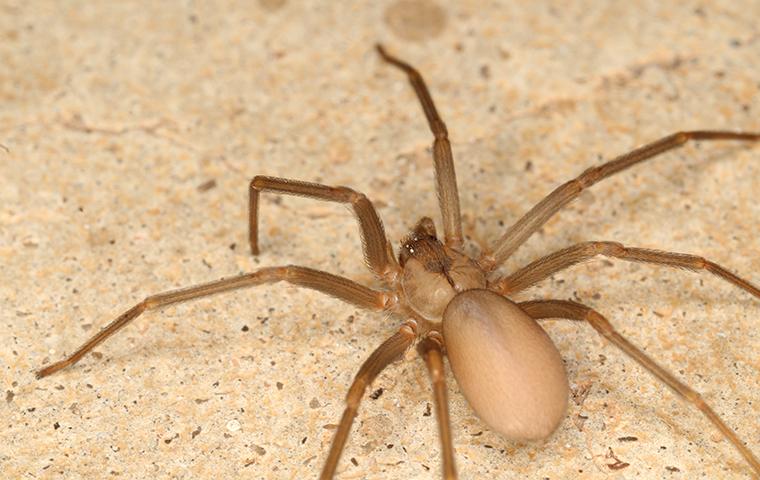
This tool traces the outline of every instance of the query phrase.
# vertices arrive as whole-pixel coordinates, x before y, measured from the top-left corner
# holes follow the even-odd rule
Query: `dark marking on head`
[[[414,258],[421,262],[426,270],[432,273],[438,273],[444,275],[448,283],[453,287],[455,286],[453,279],[451,279],[448,273],[451,267],[452,261],[447,254],[443,244],[437,238],[435,227],[433,221],[428,217],[423,217],[417,224],[409,235],[402,240],[399,258],[399,262],[403,267],[409,258]]]

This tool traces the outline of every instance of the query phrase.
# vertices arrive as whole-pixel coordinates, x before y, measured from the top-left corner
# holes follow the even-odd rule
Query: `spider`
[[[473,411],[491,428],[509,440],[532,440],[548,438],[564,418],[568,399],[568,381],[559,352],[537,320],[554,317],[585,322],[702,413],[740,453],[756,475],[760,475],[760,461],[694,390],[687,386],[618,333],[603,315],[584,304],[566,300],[538,300],[516,303],[507,298],[562,270],[597,255],[711,273],[760,299],[760,289],[717,264],[699,256],[623,246],[613,241],[583,242],[546,255],[508,275],[499,277],[493,272],[540,227],[587,188],[616,173],[694,140],[722,140],[759,141],[760,133],[707,130],[676,132],[588,170],[558,187],[525,214],[477,258],[465,255],[455,170],[447,129],[438,113],[423,78],[415,68],[376,45],[380,58],[405,73],[419,100],[434,138],[433,153],[438,200],[443,226],[443,239],[439,239],[432,218],[423,217],[403,241],[396,257],[372,202],[363,194],[347,188],[265,176],[253,177],[249,191],[249,238],[252,255],[259,254],[258,210],[260,194],[265,191],[351,205],[357,216],[365,261],[384,288],[374,289],[329,273],[295,265],[262,268],[253,272],[150,296],[127,310],[69,356],[36,372],[40,379],[78,362],[88,352],[146,311],[218,293],[280,281],[316,290],[365,309],[391,313],[401,322],[395,332],[376,348],[361,366],[346,396],[346,406],[319,478],[333,479],[362,398],[370,384],[385,367],[401,358],[414,345],[429,370],[441,443],[443,477],[454,480],[456,474],[443,362],[447,356],[454,376]]]

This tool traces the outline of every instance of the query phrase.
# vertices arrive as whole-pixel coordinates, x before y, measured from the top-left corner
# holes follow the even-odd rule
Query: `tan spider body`
[[[545,331],[515,303],[489,290],[469,290],[455,297],[444,312],[443,328],[447,354],[453,373],[464,395],[475,412],[492,428],[510,440],[540,440],[549,436],[564,418],[568,399],[568,382],[560,354]]]
[[[623,246],[615,242],[585,242],[551,253],[508,275],[496,278],[494,271],[542,225],[586,189],[605,178],[693,140],[722,140],[759,141],[760,133],[704,130],[675,133],[587,170],[554,190],[522,217],[476,259],[465,255],[455,171],[448,134],[420,74],[410,65],[377,48],[382,58],[406,73],[420,101],[434,137],[433,154],[444,238],[438,239],[432,220],[424,216],[404,241],[397,259],[372,202],[364,195],[346,187],[338,187],[265,176],[254,177],[250,183],[249,233],[251,252],[258,255],[258,213],[260,192],[273,192],[347,204],[353,208],[358,220],[366,263],[384,287],[378,291],[337,275],[300,266],[266,267],[253,272],[148,297],[120,315],[68,357],[37,372],[40,379],[77,362],[92,349],[146,311],[213,294],[280,281],[320,291],[364,309],[389,312],[402,321],[396,332],[380,345],[361,366],[346,396],[346,406],[321,474],[322,479],[333,478],[362,397],[375,377],[389,364],[401,358],[415,344],[430,373],[441,440],[444,478],[456,478],[443,360],[446,355],[458,384],[477,416],[508,439],[529,440],[548,438],[564,418],[568,399],[568,382],[559,352],[536,320],[547,318],[561,318],[585,322],[701,412],[741,454],[754,473],[760,476],[760,461],[694,390],[687,386],[618,333],[605,317],[586,305],[566,300],[536,300],[516,304],[507,298],[568,267],[600,255],[625,260],[708,272],[760,299],[760,289],[717,264],[699,256]]]
[[[539,440],[549,436],[564,417],[568,395],[567,379],[559,352],[541,327],[515,304],[504,297],[487,290],[486,272],[472,259],[440,243],[436,238],[432,220],[423,218],[410,237],[403,242],[400,260],[403,270],[401,282],[407,306],[426,321],[433,322],[427,329],[440,335],[455,378],[472,408],[489,426],[507,438],[515,440]]]

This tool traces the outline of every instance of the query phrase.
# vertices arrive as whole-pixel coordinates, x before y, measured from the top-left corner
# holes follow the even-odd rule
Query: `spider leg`
[[[362,243],[365,260],[369,268],[380,278],[392,283],[399,271],[399,267],[395,258],[392,247],[385,234],[382,223],[371,201],[364,195],[346,187],[333,187],[319,184],[266,176],[256,176],[250,181],[249,212],[249,237],[251,250],[254,255],[259,254],[258,239],[258,215],[259,193],[265,191],[302,196],[322,200],[350,204],[354,210],[359,223]]]
[[[320,477],[321,480],[329,480],[334,477],[338,462],[345,446],[353,421],[357,414],[359,405],[367,388],[382,370],[395,361],[401,358],[406,350],[410,347],[417,337],[416,324],[411,321],[401,326],[397,332],[382,343],[367,359],[360,368],[350,388],[346,398],[346,406],[333,440],[331,447]]]
[[[760,462],[755,456],[742,442],[731,428],[727,426],[698,393],[677,379],[616,331],[606,318],[588,306],[571,301],[555,300],[539,300],[520,303],[517,305],[534,319],[553,318],[561,318],[588,322],[595,330],[673,390],[679,396],[701,411],[709,420],[734,446],[741,454],[756,474],[760,474]]]
[[[709,131],[693,131],[677,132],[617,157],[599,166],[589,168],[576,178],[558,187],[542,200],[507,230],[503,236],[496,241],[492,250],[484,252],[478,261],[480,265],[488,271],[492,271],[501,264],[550,218],[587,188],[608,177],[641,162],[673,149],[680,147],[691,140],[725,140],[756,141],[760,140],[760,133],[747,132]]]
[[[299,286],[313,289],[366,309],[381,310],[391,307],[397,301],[395,295],[388,292],[376,291],[347,279],[317,270],[298,266],[286,266],[264,268],[257,271],[190,287],[149,296],[120,315],[103,329],[88,340],[71,355],[38,371],[37,378],[42,378],[74,364],[94,348],[146,311],[160,308],[169,305],[232,290],[283,281]]]
[[[443,351],[440,337],[429,335],[419,343],[418,349],[426,364],[433,384],[434,399],[442,450],[443,464],[443,478],[447,480],[456,480],[457,476],[455,463],[448,403],[443,361]]]
[[[760,299],[760,289],[746,280],[732,273],[723,267],[700,256],[647,249],[626,247],[616,242],[583,242],[550,254],[535,261],[506,277],[496,281],[493,289],[502,295],[513,294],[527,288],[559,271],[581,262],[588,260],[598,255],[636,262],[649,263],[695,271],[705,270],[730,283],[744,290]]]
[[[407,63],[387,53],[379,43],[376,48],[383,60],[395,66],[405,72],[422,106],[430,128],[434,136],[433,151],[436,176],[436,183],[439,205],[443,220],[445,242],[447,246],[457,249],[461,248],[463,240],[458,191],[452,152],[448,136],[447,127],[440,117],[427,87],[421,74],[413,67]]]

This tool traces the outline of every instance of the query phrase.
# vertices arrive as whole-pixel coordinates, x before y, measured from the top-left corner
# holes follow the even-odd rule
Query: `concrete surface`
[[[399,240],[422,214],[437,217],[429,148],[431,139],[416,101],[401,73],[381,63],[372,48],[377,40],[422,69],[451,133],[468,233],[474,241],[489,241],[556,185],[604,159],[681,128],[760,129],[760,2],[572,2],[475,2],[385,1],[372,4],[262,0],[258,2],[3,2],[0,6],[0,324],[0,367],[4,397],[0,401],[0,469],[2,478],[314,478],[323,461],[350,382],[361,361],[392,331],[396,322],[305,290],[279,285],[223,295],[146,314],[75,367],[38,382],[32,372],[70,352],[112,318],[148,294],[276,264],[297,263],[372,282],[362,265],[355,221],[345,207],[266,195],[262,209],[262,255],[252,259],[246,248],[246,186],[253,174],[268,174],[352,186],[374,199],[391,237]],[[548,329],[563,353],[574,392],[566,423],[542,446],[503,441],[474,417],[449,376],[458,464],[462,479],[750,479],[750,468],[708,422],[583,325],[549,321]],[[710,276],[620,262],[597,261],[562,272],[519,298],[578,298],[605,312],[623,333],[700,392],[760,455],[760,301]],[[701,254],[759,283],[760,147],[725,142],[690,146],[596,186],[549,223],[507,263],[507,270],[574,242],[594,239]],[[339,479],[438,479],[439,448],[425,368],[414,356],[384,373],[372,387],[384,393],[363,405],[339,470]]]

